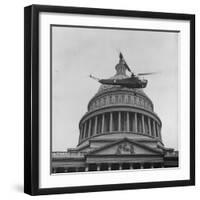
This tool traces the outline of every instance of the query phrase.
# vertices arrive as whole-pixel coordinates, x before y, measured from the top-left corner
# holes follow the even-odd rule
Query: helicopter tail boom
[[[89,77],[95,80],[99,81],[100,79],[96,77],[95,77],[90,74]]]

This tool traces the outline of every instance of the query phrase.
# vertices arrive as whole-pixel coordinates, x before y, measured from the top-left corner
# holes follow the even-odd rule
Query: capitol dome
[[[145,93],[143,89],[129,88],[123,87],[119,85],[111,85],[101,84],[97,92],[89,102],[88,105],[88,109],[86,113],[79,122],[80,134],[78,147],[83,145],[92,139],[99,140],[114,140],[125,137],[130,139],[148,141],[157,140],[162,146],[161,129],[162,124],[161,121],[154,111],[153,104],[151,100]],[[115,80],[120,79],[124,79],[129,77],[126,73],[127,68],[126,68],[124,60],[120,59],[118,64],[115,67],[116,71],[115,75],[109,78]]]

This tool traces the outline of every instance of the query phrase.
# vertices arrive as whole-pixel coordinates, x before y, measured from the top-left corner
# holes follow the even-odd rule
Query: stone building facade
[[[178,167],[178,152],[171,148],[166,148],[163,143],[161,133],[162,123],[159,117],[154,111],[153,101],[144,93],[143,89],[132,89],[115,85],[101,85],[98,91],[89,102],[87,111],[80,121],[79,124],[80,133],[77,147],[68,149],[66,152],[52,152],[52,173],[61,173],[74,172],[93,171],[134,169],[172,167]],[[116,74],[110,79],[123,79],[128,77],[126,74],[126,68],[121,59],[116,66]]]

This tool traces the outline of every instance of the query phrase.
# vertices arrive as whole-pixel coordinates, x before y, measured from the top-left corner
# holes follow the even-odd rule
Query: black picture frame
[[[67,193],[88,192],[101,191],[120,190],[133,189],[152,188],[165,187],[195,185],[195,15],[189,14],[164,13],[158,12],[134,11],[122,10],[100,9],[94,8],[72,7],[37,5],[32,5],[24,8],[24,14],[24,192],[31,195],[39,195],[54,194]],[[135,17],[159,19],[180,20],[188,20],[190,24],[190,178],[187,180],[167,181],[157,182],[137,183],[115,184],[72,187],[50,188],[39,188],[39,85],[40,87],[39,78],[39,15],[41,12],[56,13],[68,13],[85,14],[107,16]]]

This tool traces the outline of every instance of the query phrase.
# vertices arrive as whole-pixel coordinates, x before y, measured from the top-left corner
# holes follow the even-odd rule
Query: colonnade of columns
[[[156,163],[150,162],[147,162],[143,163],[99,163],[89,164],[85,167],[85,171],[97,171],[108,170],[108,171],[112,170],[116,170],[133,169],[140,169],[157,168],[162,168],[164,167],[164,163]]]
[[[61,173],[72,172],[97,171],[102,171],[119,170],[125,170],[132,169],[130,170],[137,169],[145,169],[158,168],[162,168],[164,167],[164,163],[156,163],[150,162],[147,162],[143,163],[98,163],[86,164],[86,166],[84,167],[63,167],[62,169],[54,168],[52,169],[53,173],[57,173],[59,172]]]
[[[120,112],[114,112],[104,113],[93,117],[87,120],[81,125],[80,130],[80,141],[83,139],[90,137],[97,134],[112,132],[129,132],[140,133],[149,135],[153,137],[157,137],[161,139],[161,129],[157,121],[156,121],[150,117],[140,113],[132,112],[118,111]]]

